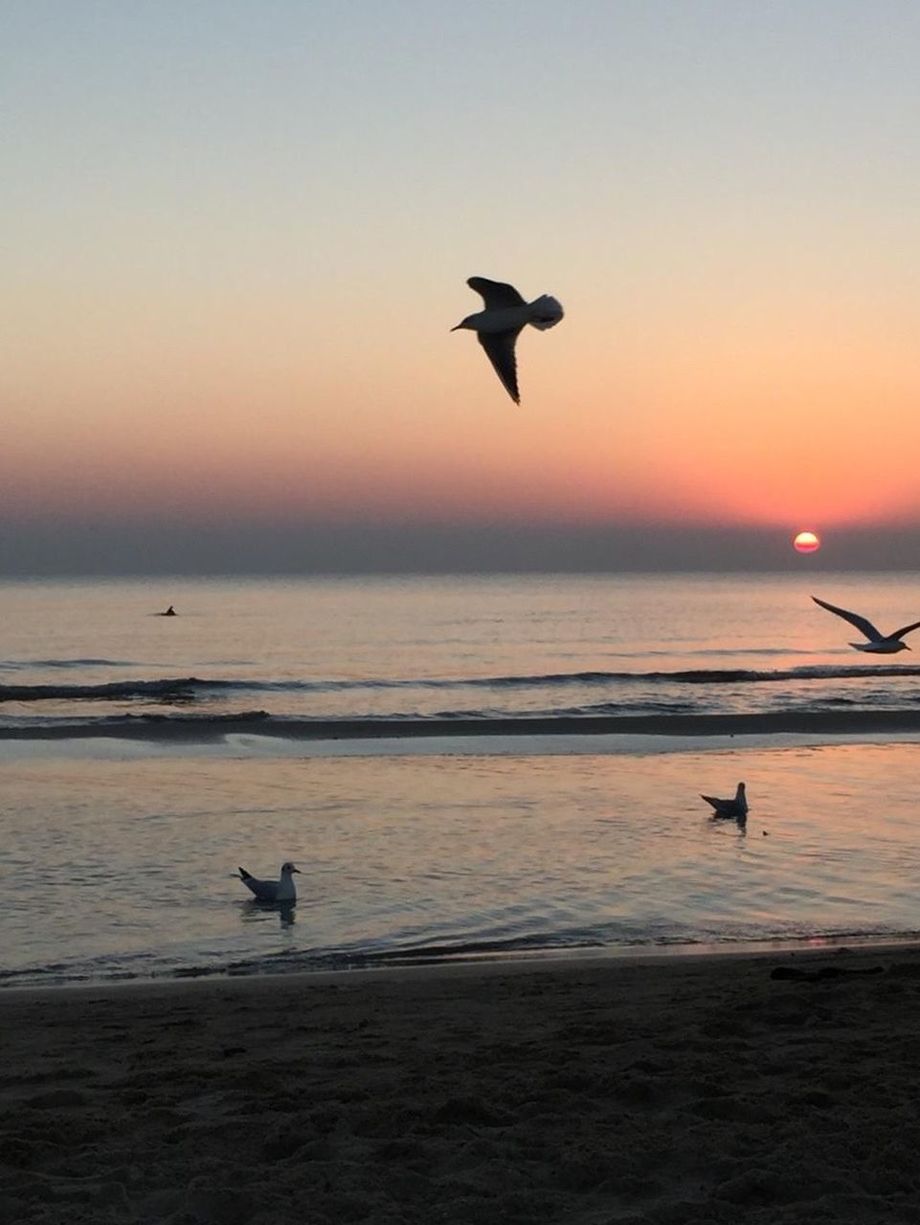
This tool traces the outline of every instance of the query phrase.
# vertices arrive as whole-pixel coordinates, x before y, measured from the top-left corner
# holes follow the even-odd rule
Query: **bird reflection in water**
[[[288,902],[274,903],[260,902],[254,899],[242,903],[241,909],[243,922],[254,922],[263,921],[270,914],[277,914],[282,928],[294,926],[296,916],[296,904]]]

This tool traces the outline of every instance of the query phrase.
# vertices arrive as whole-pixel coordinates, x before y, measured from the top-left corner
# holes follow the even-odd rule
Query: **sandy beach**
[[[0,1213],[16,1222],[149,1222],[275,1225],[285,1222],[771,1222],[909,1222],[920,1212],[917,1103],[920,1086],[920,950],[885,948],[744,957],[544,961],[315,976],[286,976],[9,992],[0,996],[4,1041]]]

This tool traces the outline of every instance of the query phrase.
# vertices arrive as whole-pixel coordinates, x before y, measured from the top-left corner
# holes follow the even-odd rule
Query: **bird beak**
[[[462,328],[462,324],[459,324],[449,330],[452,331],[459,330]]]
[[[299,869],[296,868],[296,867],[292,867],[292,872],[299,874],[301,874]]]

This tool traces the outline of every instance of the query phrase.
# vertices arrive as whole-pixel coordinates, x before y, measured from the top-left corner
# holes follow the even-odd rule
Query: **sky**
[[[214,572],[334,569],[774,568],[823,565],[915,568],[920,530],[920,272],[920,8],[910,0],[484,0],[157,0],[5,0],[0,7],[0,406],[0,573]],[[567,311],[558,328],[523,332],[517,344],[522,406],[508,399],[471,332],[448,330],[481,304],[464,282],[471,274],[512,282],[528,299],[552,292]],[[822,552],[800,559],[788,542],[801,527],[822,535]]]

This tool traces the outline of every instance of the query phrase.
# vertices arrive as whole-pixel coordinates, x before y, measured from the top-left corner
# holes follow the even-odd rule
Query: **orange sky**
[[[281,2],[274,26],[243,4],[225,29],[176,7],[132,16],[105,5],[52,31],[15,6],[7,45],[19,52],[9,88],[17,134],[3,179],[16,185],[1,208],[12,241],[0,308],[4,437],[0,455],[0,508],[7,513],[111,516],[162,511],[194,520],[228,516],[588,523],[619,521],[834,527],[919,519],[920,287],[911,261],[920,244],[918,163],[905,157],[920,91],[907,47],[920,22],[907,7],[884,28],[844,0],[831,28],[801,8],[586,5],[564,21],[552,4],[510,5],[494,21],[519,31],[502,58],[469,13],[410,3],[330,10],[308,29],[303,7]],[[551,291],[567,308],[559,327],[519,338],[520,409],[508,399],[471,334],[448,330],[479,304],[464,279],[473,274],[513,280],[527,297]]]
[[[345,342],[328,324],[304,339],[290,303],[266,319],[223,317],[206,336],[172,336],[167,351],[112,319],[79,323],[80,343],[19,364],[7,392],[13,423],[2,453],[4,503],[19,508],[79,507],[115,514],[123,507],[299,514],[364,512],[466,520],[493,516],[589,522],[618,517],[833,525],[907,516],[920,510],[914,457],[920,452],[920,375],[912,341],[859,312],[813,304],[792,314],[773,303],[750,303],[733,318],[702,317],[683,303],[660,303],[640,318],[618,319],[609,340],[599,302],[570,304],[567,317],[552,333],[525,332],[518,342],[523,407],[508,401],[472,335],[447,331],[472,297],[462,283],[439,304],[433,298],[413,314],[410,333],[375,331],[371,310]]]

